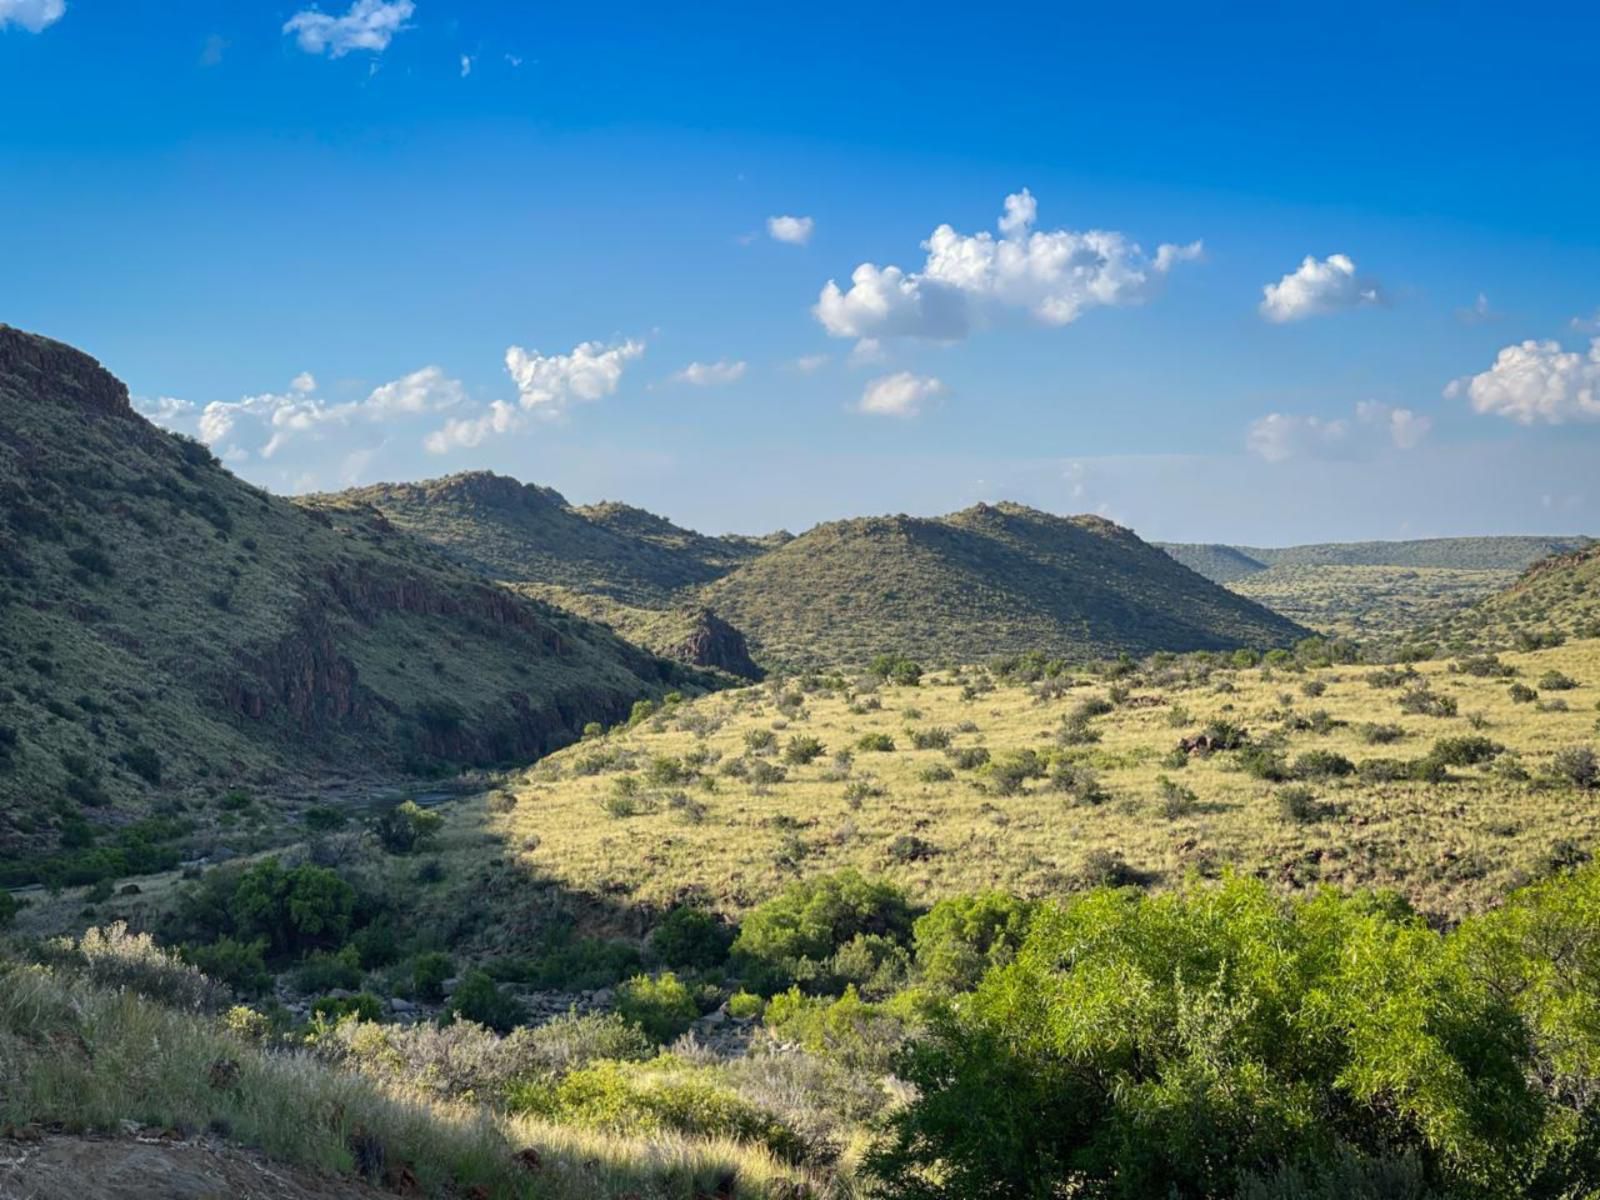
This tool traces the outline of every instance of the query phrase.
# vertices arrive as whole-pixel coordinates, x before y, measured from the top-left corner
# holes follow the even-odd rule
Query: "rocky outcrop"
[[[132,411],[126,386],[91,356],[62,343],[0,324],[0,376],[12,376],[21,394],[66,398],[92,410],[113,414],[124,414]]]
[[[686,636],[669,650],[670,656],[692,665],[718,669],[743,678],[760,679],[764,674],[762,668],[750,657],[745,637],[739,630],[708,609],[701,609],[690,617],[690,629]]]

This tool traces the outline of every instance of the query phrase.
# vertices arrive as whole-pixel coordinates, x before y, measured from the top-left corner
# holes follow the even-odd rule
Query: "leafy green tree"
[[[1511,1198],[1540,1152],[1545,1110],[1529,1079],[1524,1024],[1503,997],[1462,969],[1439,934],[1390,903],[1328,894],[1299,904],[1277,898],[1260,882],[1229,877],[1222,884],[1159,897],[1103,891],[1037,913],[1015,962],[990,971],[967,1002],[933,1015],[929,1035],[905,1054],[899,1070],[919,1097],[897,1113],[869,1165],[889,1196],[933,1200],[978,1196],[1022,1200],[1077,1194],[1113,1199],[1234,1196],[1245,1171],[1332,1161],[1351,1146],[1414,1152],[1447,1192]]]
[[[355,890],[332,870],[307,864],[286,871],[276,857],[263,860],[240,876],[227,905],[235,935],[246,940],[264,939],[271,953],[292,953],[314,947],[339,945],[348,934],[355,905]]]
[[[1023,942],[1034,907],[1031,903],[997,890],[941,900],[914,923],[915,962],[923,980],[934,987],[961,991],[975,986],[988,968],[1008,962]]]
[[[380,816],[374,824],[374,831],[385,848],[395,854],[409,854],[425,848],[436,837],[443,825],[442,815],[421,807],[411,800],[405,800]]]
[[[827,965],[837,951],[860,934],[878,934],[904,942],[912,930],[912,913],[905,895],[889,881],[867,879],[852,869],[800,881],[746,915],[732,951],[746,979],[758,990],[771,993],[797,982],[808,983],[827,979]]]

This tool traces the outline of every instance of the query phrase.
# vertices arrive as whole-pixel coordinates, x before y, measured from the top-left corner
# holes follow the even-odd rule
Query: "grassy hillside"
[[[1182,564],[1216,583],[1228,584],[1266,570],[1266,565],[1237,548],[1220,544],[1152,543]]]
[[[1419,635],[1449,641],[1494,646],[1538,644],[1554,635],[1567,638],[1600,636],[1600,545],[1553,556],[1528,567],[1520,576],[1476,606],[1439,622]]]
[[[496,581],[556,586],[634,606],[662,607],[675,592],[712,580],[762,552],[765,546],[755,539],[710,537],[680,528],[652,514],[619,503],[574,508],[556,491],[482,471],[412,484],[380,484],[319,498],[329,504],[371,505],[397,527],[435,545]]]
[[[576,892],[658,907],[690,894],[736,914],[793,878],[848,866],[887,874],[924,900],[992,885],[1043,897],[1111,872],[1121,879],[1166,886],[1231,865],[1290,886],[1391,887],[1430,913],[1459,917],[1600,838],[1597,794],[1561,783],[1552,766],[1562,750],[1600,744],[1600,640],[1481,663],[1429,662],[1410,668],[1339,666],[1305,671],[1176,663],[1111,680],[1069,671],[1054,679],[999,678],[983,668],[941,672],[915,687],[778,683],[709,696],[623,733],[561,752],[528,772],[509,811],[487,818],[532,871]],[[1263,779],[1239,753],[1173,754],[1180,741],[1221,722],[1244,729],[1254,745],[1309,772],[1309,778]],[[1446,768],[1443,779],[1407,780],[1396,763],[1420,761],[1451,739],[1483,739],[1481,763]],[[995,771],[1032,753],[1039,765],[1010,783]],[[822,748],[810,761],[797,762],[787,749],[811,738]],[[1511,693],[1515,682],[1539,694],[1526,701]]]
[[[571,740],[588,720],[616,719],[639,697],[677,686],[682,671],[569,614],[498,590],[360,505],[302,507],[244,484],[222,468],[203,446],[159,431],[131,410],[124,386],[89,357],[58,343],[0,326],[0,610],[7,635],[0,647],[0,844],[11,850],[128,853],[199,819],[166,802],[180,795],[211,797],[235,788],[279,794],[310,779],[366,778],[450,764],[526,760]],[[165,818],[130,833],[124,822],[161,802]]]
[[[958,661],[1032,650],[1080,659],[1123,653],[1284,645],[1305,634],[1300,627],[1252,603],[1232,596],[1114,524],[1095,517],[1062,518],[1014,504],[976,507],[944,518],[883,517],[820,525],[700,591],[705,603],[747,632],[759,661],[791,667],[862,663],[878,653],[897,652],[930,661]]]

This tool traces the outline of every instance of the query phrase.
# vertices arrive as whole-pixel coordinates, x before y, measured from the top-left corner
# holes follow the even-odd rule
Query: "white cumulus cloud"
[[[904,417],[913,417],[919,414],[925,401],[943,391],[943,384],[937,378],[918,376],[906,370],[872,380],[866,385],[857,409],[864,414]]]
[[[627,363],[645,353],[644,342],[629,340],[611,345],[595,341],[581,343],[569,353],[546,355],[517,346],[507,348],[505,366],[519,392],[517,405],[497,399],[477,415],[450,419],[423,439],[425,450],[440,455],[451,450],[478,446],[492,436],[507,434],[523,428],[533,416],[551,419],[563,414],[571,403],[595,401],[616,392]]]
[[[643,354],[645,348],[642,342],[629,340],[610,346],[594,341],[582,343],[567,354],[543,355],[514,345],[507,350],[505,358],[507,369],[518,389],[522,409],[553,415],[560,413],[573,401],[594,401],[615,392],[627,363]]]
[[[1265,284],[1259,311],[1264,318],[1275,323],[1286,323],[1357,307],[1382,303],[1382,294],[1376,282],[1358,277],[1355,262],[1345,254],[1332,254],[1321,261],[1308,254],[1296,270],[1285,275],[1276,283]]]
[[[39,33],[62,18],[68,8],[64,0],[0,0],[0,31],[14,25],[33,33]]]
[[[809,241],[814,231],[814,218],[807,216],[798,216],[782,215],[769,217],[766,224],[769,235],[775,240],[789,244],[804,245]]]
[[[692,362],[672,377],[676,381],[698,386],[712,386],[730,384],[739,380],[746,374],[747,362],[720,360],[713,363]]]
[[[942,341],[958,340],[995,311],[1022,310],[1044,324],[1062,327],[1092,308],[1134,305],[1151,298],[1175,265],[1201,257],[1202,243],[1162,244],[1151,257],[1123,233],[1109,231],[1036,230],[1037,202],[1027,189],[1006,197],[998,238],[987,232],[964,236],[947,224],[939,226],[921,246],[927,255],[919,272],[864,262],[853,271],[848,289],[830,280],[820,294],[813,314],[830,334],[839,337],[881,339],[911,336]]]
[[[831,356],[827,354],[815,354],[801,356],[791,361],[788,365],[789,369],[802,374],[811,374],[827,366],[831,360]]]
[[[1334,418],[1273,412],[1255,421],[1247,428],[1246,449],[1270,463],[1300,458],[1340,458],[1361,456],[1385,447],[1408,451],[1418,446],[1432,430],[1432,419],[1406,408],[1396,407],[1375,401],[1358,402],[1353,418]]]
[[[379,53],[387,49],[396,34],[404,29],[415,11],[413,0],[355,0],[343,16],[333,16],[312,8],[295,13],[283,27],[283,33],[295,35],[297,43],[308,54],[328,54],[335,59],[358,49]]]
[[[1476,412],[1506,417],[1525,425],[1544,423],[1557,425],[1572,421],[1600,420],[1600,336],[1591,341],[1587,353],[1565,350],[1556,340],[1529,340],[1501,349],[1489,370],[1453,381],[1445,389],[1446,398],[1467,398]]]

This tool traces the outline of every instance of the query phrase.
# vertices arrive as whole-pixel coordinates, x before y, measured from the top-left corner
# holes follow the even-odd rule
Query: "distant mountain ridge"
[[[727,626],[742,633],[756,662],[787,668],[849,665],[887,651],[942,658],[975,658],[1034,649],[1081,659],[1119,653],[1285,644],[1307,634],[1302,627],[1217,587],[1116,525],[1096,517],[1057,517],[1013,504],[983,505],[941,518],[873,517],[824,524],[798,536],[707,537],[632,506],[612,503],[570,508],[552,491],[478,473],[430,482],[357,489],[318,502],[372,504],[392,522],[508,585],[603,621],[655,651],[683,655],[688,647],[719,645],[726,660],[740,658]]]
[[[1493,536],[1402,541],[1311,544],[1279,548],[1201,544],[1160,544],[1166,552],[1204,576],[1321,632],[1379,641],[1404,639],[1490,596],[1513,581],[1518,572],[1550,556],[1573,552],[1594,543],[1585,536]]]
[[[1499,536],[1309,544],[1276,548],[1216,544],[1154,543],[1172,556],[1217,582],[1227,583],[1275,566],[1374,566],[1468,570],[1518,571],[1549,555],[1565,553],[1593,544],[1594,538],[1574,534],[1570,536]]]

